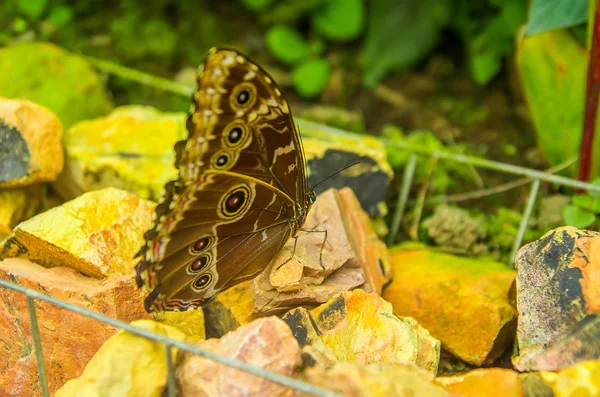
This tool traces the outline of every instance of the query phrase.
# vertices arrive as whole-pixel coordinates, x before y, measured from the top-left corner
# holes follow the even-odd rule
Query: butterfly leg
[[[319,263],[322,269],[325,270],[322,259],[323,250],[327,241],[327,239],[328,233],[326,229],[321,230],[319,229],[315,229],[301,228],[300,230],[311,233],[324,233],[324,239],[323,239],[320,251],[319,259]]]
[[[289,258],[284,261],[283,263],[279,264],[276,268],[276,270],[278,270],[283,266],[289,262],[294,256],[295,254],[298,237],[299,236],[292,236],[293,239],[294,237],[294,244],[292,253]]]

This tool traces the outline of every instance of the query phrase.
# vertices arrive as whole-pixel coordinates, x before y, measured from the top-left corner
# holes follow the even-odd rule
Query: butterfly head
[[[307,194],[307,206],[309,207],[313,205],[316,200],[316,198],[317,198],[315,193],[313,190],[309,190]]]

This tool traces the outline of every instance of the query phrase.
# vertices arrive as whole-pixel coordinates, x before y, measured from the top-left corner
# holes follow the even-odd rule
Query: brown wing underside
[[[219,49],[209,53],[198,77],[198,89],[193,98],[195,107],[187,122],[189,137],[176,145],[179,178],[165,186],[165,199],[157,206],[155,224],[145,235],[146,243],[140,252],[142,258],[136,269],[138,283],[150,291],[146,304],[147,311],[180,310],[201,306],[221,291],[254,276],[264,269],[281,249],[293,231],[299,209],[305,206],[306,192],[305,165],[301,144],[287,103],[269,75],[243,56],[231,50]],[[238,211],[238,204],[237,187],[247,192],[247,205]],[[228,216],[224,204],[228,202],[235,211]]]

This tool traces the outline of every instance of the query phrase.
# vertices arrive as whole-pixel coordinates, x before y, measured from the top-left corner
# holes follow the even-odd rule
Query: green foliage
[[[365,13],[365,6],[362,0],[325,0],[323,6],[315,10],[312,16],[312,21],[314,28],[326,38],[331,40],[342,41],[348,41],[357,38],[362,32],[364,27]]]
[[[523,38],[518,47],[517,56],[517,65],[524,93],[535,128],[540,148],[551,165],[556,165],[579,155],[584,114],[585,86],[587,67],[587,51],[565,30],[556,30]],[[593,177],[598,176],[600,171],[600,134],[596,134],[594,144],[594,164],[592,168]],[[572,176],[576,174],[575,166],[568,170]],[[600,125],[600,120],[596,120],[596,131]]]
[[[255,11],[260,11],[265,9],[270,6],[273,2],[273,0],[241,0],[241,2],[244,6],[250,10]]]
[[[430,132],[417,131],[405,136],[401,130],[393,126],[385,126],[381,132],[381,136],[386,142],[387,157],[390,164],[396,173],[401,173],[401,171],[407,163],[412,154],[408,151],[400,149],[394,144],[402,144],[414,147],[427,148],[428,150],[443,151],[461,154],[466,154],[467,150],[465,145],[455,145],[447,147]],[[468,165],[452,161],[448,161],[440,164],[435,168],[431,177],[431,190],[435,193],[445,193],[450,187],[464,184],[472,180],[472,175],[471,170]],[[417,181],[422,181],[427,177],[428,169],[425,165],[426,159],[420,157],[417,163],[415,177]]]
[[[293,69],[291,78],[294,87],[299,94],[308,98],[316,96],[321,93],[328,83],[330,76],[330,70],[329,63],[323,59],[312,59],[301,63]]]
[[[472,2],[461,0],[457,9],[457,14],[454,20],[453,26],[460,34],[467,49],[467,58],[471,74],[475,82],[481,85],[487,84],[500,70],[504,56],[513,51],[516,33],[526,18],[527,4],[526,0],[490,0],[486,2]]]
[[[291,65],[300,61],[308,55],[309,51],[309,47],[306,41],[298,31],[286,25],[274,25],[266,33],[266,41],[267,47],[276,59],[286,64]]]
[[[587,228],[595,223],[600,212],[600,193],[591,191],[584,194],[573,196],[571,200],[572,204],[563,209],[563,217],[566,224],[580,228]],[[592,184],[596,186],[600,186],[600,178],[593,181]]]
[[[35,20],[41,17],[41,16],[48,4],[50,0],[18,0],[17,3],[19,12],[26,17],[31,20]]]
[[[255,11],[261,11],[265,14],[260,18],[263,22],[270,25],[265,34],[266,47],[276,59],[292,68],[292,80],[295,90],[304,97],[313,97],[319,95],[326,87],[331,74],[330,68],[327,59],[317,57],[326,51],[326,40],[337,41],[349,41],[358,38],[363,32],[366,11],[364,0],[310,0],[301,2],[289,0],[283,0],[275,5],[267,12],[263,2],[244,0],[246,7]],[[302,34],[295,24],[301,20],[311,22],[309,32]],[[260,3],[260,7],[249,6],[248,3]],[[311,37],[310,41],[304,37]]]
[[[485,242],[490,252],[498,259],[508,263],[512,259],[510,256],[514,242],[517,236],[521,220],[522,220],[522,214],[509,208],[499,207],[494,214],[490,214],[486,216],[486,221],[485,225],[488,237]],[[543,232],[534,228],[535,221],[531,219],[523,237],[523,244],[532,241],[542,236]]]
[[[571,27],[584,23],[588,17],[588,6],[589,0],[533,0],[531,6],[527,23],[526,31],[526,35],[532,35],[556,29]]]
[[[177,36],[172,27],[163,20],[159,18],[147,19],[135,14],[126,14],[110,23],[109,30],[115,41],[115,48],[122,54],[124,61],[140,59],[146,57],[161,57],[165,58],[173,56],[177,40]]]
[[[373,0],[370,4],[368,25],[363,45],[361,57],[363,72],[363,80],[367,86],[374,87],[391,71],[401,70],[421,60],[433,47],[439,40],[441,30],[450,20],[452,4],[446,0]]]

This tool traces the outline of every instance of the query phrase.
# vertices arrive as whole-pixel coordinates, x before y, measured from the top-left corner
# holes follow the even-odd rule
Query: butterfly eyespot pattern
[[[196,274],[200,272],[206,268],[206,267],[210,262],[210,255],[206,254],[202,254],[197,259],[190,263],[189,267],[188,268],[188,274]]]
[[[207,273],[202,275],[195,279],[193,283],[193,287],[197,290],[202,290],[209,286],[212,280],[212,275],[209,273]]]
[[[235,87],[230,97],[230,101],[231,107],[235,110],[243,109],[247,109],[251,107],[255,104],[256,100],[256,87],[250,83],[244,82]]]
[[[198,255],[207,249],[211,247],[214,242],[214,238],[209,236],[198,239],[194,244],[190,246],[190,255]]]
[[[217,169],[224,170],[230,168],[229,166],[231,161],[231,155],[227,152],[222,151],[224,152],[218,152],[213,156],[213,160],[214,168]]]
[[[205,306],[220,293],[261,273],[274,259],[286,243],[301,227],[314,200],[314,194],[306,187],[306,163],[301,142],[287,102],[271,77],[250,59],[235,50],[221,48],[211,50],[199,69],[197,89],[192,97],[193,108],[186,122],[189,137],[175,145],[177,179],[165,185],[164,196],[157,206],[152,228],[144,236],[145,240],[136,269],[136,283],[148,291],[143,307],[150,312],[191,310]]]
[[[245,207],[249,202],[249,192],[247,188],[241,187],[224,196],[225,199],[222,202],[222,210],[224,215],[228,217],[232,217],[237,215],[242,212]]]
[[[224,145],[228,147],[233,149],[238,148],[246,143],[246,138],[248,134],[247,128],[241,123],[233,123],[232,125],[228,126],[224,129],[223,137],[223,141]]]

